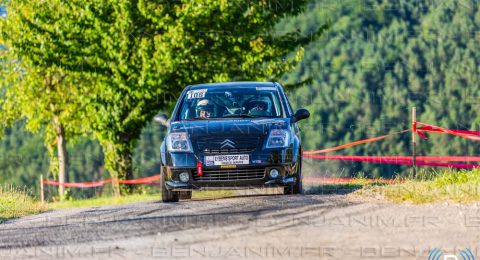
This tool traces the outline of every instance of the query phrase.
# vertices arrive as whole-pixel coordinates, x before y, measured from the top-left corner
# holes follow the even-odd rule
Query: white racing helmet
[[[214,117],[216,113],[216,107],[214,103],[208,99],[203,99],[199,101],[196,106],[196,117]]]

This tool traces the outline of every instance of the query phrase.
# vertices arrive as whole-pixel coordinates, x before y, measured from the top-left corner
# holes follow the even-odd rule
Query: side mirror
[[[169,120],[166,115],[167,114],[158,114],[154,116],[154,121],[157,123],[165,126],[168,127],[170,122],[169,121]]]
[[[297,122],[304,119],[308,118],[310,115],[309,111],[306,109],[303,108],[296,110],[294,116],[293,114],[293,118],[294,122]]]

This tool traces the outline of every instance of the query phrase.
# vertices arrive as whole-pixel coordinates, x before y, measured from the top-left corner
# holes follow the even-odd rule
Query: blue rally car
[[[168,126],[168,132],[161,146],[161,175],[162,201],[167,202],[175,202],[181,199],[191,199],[193,189],[239,189],[265,187],[284,187],[284,194],[302,193],[302,148],[298,121],[309,117],[309,112],[305,109],[299,109],[294,112],[280,84],[273,82],[231,82],[208,84],[192,85],[185,88],[178,100],[170,119],[163,114],[157,115],[154,120]]]

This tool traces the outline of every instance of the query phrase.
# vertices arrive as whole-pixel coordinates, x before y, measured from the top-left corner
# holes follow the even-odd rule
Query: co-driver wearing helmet
[[[249,104],[250,109],[249,109],[248,113],[249,115],[264,116],[268,116],[270,115],[268,103],[269,99],[265,97],[261,97],[250,101]]]

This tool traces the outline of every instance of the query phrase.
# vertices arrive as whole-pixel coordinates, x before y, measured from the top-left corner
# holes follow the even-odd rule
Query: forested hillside
[[[310,45],[305,51],[304,60],[293,73],[284,76],[280,81],[284,83],[293,83],[312,78],[312,83],[288,92],[294,107],[305,106],[311,111],[311,118],[302,123],[306,150],[333,146],[408,128],[410,121],[410,107],[417,106],[420,121],[457,129],[480,129],[480,79],[479,75],[480,45],[480,12],[477,1],[440,0],[413,0],[347,0],[343,1],[323,0],[312,3],[302,16],[285,21],[277,26],[278,31],[297,29],[306,34],[316,29],[329,19],[333,25],[322,39]],[[37,182],[38,174],[48,172],[48,156],[41,139],[23,131],[20,124],[7,132],[4,139],[0,141],[0,183],[12,183],[18,185],[31,185]],[[86,138],[81,138],[67,147],[71,155],[69,181],[86,181],[104,178],[108,176],[103,169],[103,155],[97,142]],[[135,152],[135,176],[147,176],[158,172],[159,146],[163,134],[159,126],[152,125],[145,129]],[[479,155],[480,145],[476,142],[444,135],[430,135],[430,140],[420,140],[419,153],[433,155]],[[338,151],[337,154],[366,155],[408,155],[410,151],[410,134],[405,134],[379,142]],[[352,174],[363,171],[370,175],[389,177],[403,169],[398,166],[385,166],[354,163],[331,162],[318,164],[319,170],[335,173],[341,172]]]
[[[420,121],[455,129],[480,129],[480,83],[479,72],[480,51],[479,38],[480,12],[477,1],[429,1],[425,0],[415,1],[376,1],[351,0],[347,1],[318,1],[304,16],[281,25],[283,29],[298,28],[305,33],[328,18],[332,20],[332,28],[323,39],[310,46],[300,67],[284,78],[288,83],[313,77],[313,84],[291,92],[297,106],[307,106],[313,115],[303,126],[306,143],[306,150],[333,146],[408,128],[410,123],[410,108],[416,105]],[[478,142],[445,135],[431,135],[429,140],[420,140],[419,153],[433,155],[478,155],[480,151]],[[410,134],[404,134],[380,142],[359,146],[336,152],[336,154],[361,155],[410,155]],[[387,177],[402,169],[397,166],[383,166],[358,163],[323,163],[323,167],[333,173],[342,168],[348,172],[364,171],[369,174]]]

